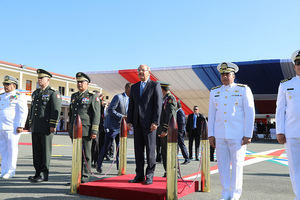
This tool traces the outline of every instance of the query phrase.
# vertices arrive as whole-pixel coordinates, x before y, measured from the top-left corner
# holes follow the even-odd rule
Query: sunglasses
[[[12,83],[3,83],[4,86],[8,86]]]
[[[295,63],[295,65],[300,65],[300,60],[296,60]]]

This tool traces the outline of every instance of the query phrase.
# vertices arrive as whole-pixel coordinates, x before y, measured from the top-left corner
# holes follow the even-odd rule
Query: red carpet
[[[81,184],[79,188],[79,194],[83,195],[92,196],[111,199],[122,200],[130,199],[131,200],[166,200],[166,178],[158,177],[154,177],[153,184],[149,185],[144,185],[141,183],[128,183],[129,180],[134,178],[135,175],[129,174],[131,175],[126,175],[109,178],[104,179],[92,182]],[[190,193],[198,191],[199,184],[197,180],[193,185],[191,181],[187,181],[183,182],[180,178],[178,181],[178,199]]]

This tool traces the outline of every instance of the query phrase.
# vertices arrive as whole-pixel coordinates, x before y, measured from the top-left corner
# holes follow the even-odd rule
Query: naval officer
[[[28,179],[32,182],[37,182],[48,181],[49,169],[50,161],[52,150],[52,139],[57,127],[58,119],[60,115],[61,107],[61,97],[58,91],[49,86],[50,80],[52,74],[42,69],[37,69],[38,78],[38,82],[39,88],[35,90],[32,94],[32,100],[29,118],[30,116],[29,122],[31,126],[32,138],[33,163],[35,170],[35,176],[29,176]],[[43,177],[40,176],[41,172],[43,173]]]
[[[70,125],[69,134],[72,139],[73,135],[73,124],[76,119],[77,115],[79,115],[81,119],[82,123],[82,146],[83,150],[82,165],[81,182],[84,183],[89,181],[90,174],[91,160],[92,159],[91,154],[92,139],[96,139],[98,132],[99,125],[100,121],[100,101],[98,95],[88,91],[88,86],[90,82],[90,78],[85,74],[79,71],[76,75],[77,84],[78,92],[71,95],[71,100],[69,112],[69,119]]]
[[[254,108],[254,102],[252,93],[249,87],[242,84],[238,84],[234,82],[235,74],[239,69],[237,65],[228,62],[224,62],[216,66],[221,75],[221,81],[223,85],[212,88],[210,94],[208,120],[208,133],[210,145],[216,148],[217,161],[218,163],[222,188],[222,200],[235,200],[240,198],[242,191],[243,169],[243,165],[246,149],[246,144],[250,143],[252,138],[255,113]],[[230,176],[230,163],[232,163],[232,171]]]
[[[288,159],[288,163],[293,190],[296,196],[295,200],[300,200],[300,156],[299,158],[300,150],[300,87],[300,50],[296,50],[292,55],[291,59],[294,65],[294,69],[296,73],[295,77],[281,81],[279,87],[277,99],[276,118],[276,127],[277,139],[280,144],[285,144]]]
[[[18,144],[19,138],[25,124],[27,116],[28,111],[27,102],[25,96],[16,91],[18,84],[18,80],[11,76],[5,76],[3,83],[5,93],[0,94],[0,153],[2,157],[1,166],[1,173],[0,178],[7,179],[12,178],[15,174],[18,152]]]

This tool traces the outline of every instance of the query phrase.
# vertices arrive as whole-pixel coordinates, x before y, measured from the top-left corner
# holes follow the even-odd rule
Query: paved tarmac
[[[90,197],[86,196],[69,194],[69,186],[64,186],[70,179],[72,150],[71,141],[69,137],[65,135],[55,135],[53,141],[53,148],[50,171],[49,181],[40,183],[31,183],[27,180],[27,176],[34,175],[34,169],[32,163],[31,134],[22,134],[20,140],[17,170],[15,177],[9,180],[0,179],[0,199],[7,199],[11,200],[18,199],[46,199],[50,200],[71,199],[94,199],[101,200],[101,198]],[[249,159],[244,168],[244,179],[243,192],[241,200],[292,200],[294,197],[290,181],[285,153],[279,157],[266,155],[284,147],[276,143],[255,142],[248,146],[248,154]],[[221,188],[219,179],[219,175],[216,171],[211,176],[211,192],[206,193],[200,192],[192,193],[180,199],[185,200],[194,200],[198,199],[209,200],[216,200],[220,198]],[[128,174],[134,174],[135,170],[135,164],[133,150],[133,139],[128,137],[128,159],[127,170]],[[107,175],[97,174],[94,168],[92,170],[97,177],[109,177],[116,176],[117,172],[115,164],[112,165],[110,161],[105,161],[103,168],[103,173],[107,172]],[[196,172],[199,166],[199,161],[192,161],[190,164],[181,166],[182,175],[187,176]],[[157,168],[155,172],[155,176],[162,176],[164,171],[161,163],[157,163]],[[217,165],[217,162],[211,162],[211,166]],[[99,178],[93,177],[92,180],[96,180]],[[180,163],[184,160],[180,157]]]

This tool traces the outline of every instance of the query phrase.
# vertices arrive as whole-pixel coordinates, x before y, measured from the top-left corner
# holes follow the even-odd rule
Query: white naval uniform
[[[243,171],[243,164],[246,151],[246,145],[242,145],[242,137],[247,137],[252,138],[253,132],[255,113],[253,96],[250,88],[245,85],[233,83],[233,84],[226,86],[224,85],[213,88],[210,93],[208,120],[208,136],[214,136],[216,139],[216,151],[218,166],[220,174],[220,178],[223,190],[222,191],[222,197],[225,199],[239,199],[242,193]],[[230,180],[230,162],[232,162],[232,174]]]
[[[20,135],[16,131],[17,127],[24,127],[26,121],[28,110],[26,98],[19,94],[15,89],[14,91],[8,93],[4,93],[0,94],[0,153],[2,157],[1,166],[1,174],[2,176],[8,173],[12,177],[15,173],[17,161],[18,149],[18,143]]]
[[[300,150],[300,76],[297,76],[289,80],[282,81],[279,86],[277,101],[276,116],[276,133],[285,134],[287,141],[285,145],[288,158],[288,162],[291,180],[294,192],[296,196],[295,200],[300,200],[300,156],[299,158]]]

